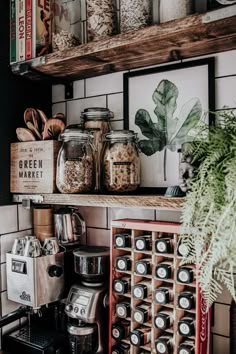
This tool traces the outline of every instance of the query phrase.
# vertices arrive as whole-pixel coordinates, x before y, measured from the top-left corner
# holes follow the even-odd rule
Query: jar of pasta
[[[106,108],[97,107],[87,108],[81,113],[81,119],[85,129],[91,131],[94,137],[93,143],[94,141],[95,150],[94,154],[95,160],[96,179],[95,188],[96,191],[100,191],[101,187],[101,164],[103,159],[104,149],[104,136],[110,129],[110,119],[114,117],[113,112]]]
[[[80,193],[92,191],[94,184],[94,168],[93,145],[92,146],[93,137],[92,133],[88,131],[84,131],[78,128],[73,127],[69,127],[60,135],[60,139],[63,143],[58,155],[57,162],[56,184],[58,189],[61,193]]]
[[[86,0],[87,18],[87,40],[90,41],[100,39],[117,33],[117,21],[116,0]]]
[[[106,146],[104,155],[103,166],[103,182],[105,187],[107,191],[120,193],[131,192],[137,189],[140,183],[140,162],[138,150],[137,145],[137,135],[133,131],[125,130],[118,130],[116,131],[111,131],[105,135]]]

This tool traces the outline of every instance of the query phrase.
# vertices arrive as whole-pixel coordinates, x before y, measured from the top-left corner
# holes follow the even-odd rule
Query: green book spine
[[[12,63],[16,62],[16,0],[9,0],[11,1],[10,6],[10,45],[10,62]]]

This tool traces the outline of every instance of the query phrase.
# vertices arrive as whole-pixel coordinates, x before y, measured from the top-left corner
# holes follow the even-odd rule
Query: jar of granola
[[[60,139],[63,143],[58,155],[57,162],[56,184],[58,189],[61,193],[80,193],[92,191],[94,184],[94,168],[93,145],[92,146],[93,136],[91,132],[82,130],[81,129],[68,126],[60,136]]]
[[[140,183],[140,162],[138,150],[137,145],[137,135],[133,131],[125,130],[118,130],[116,131],[111,131],[105,135],[106,145],[104,156],[103,165],[103,182],[105,187],[107,191],[112,192],[116,192],[120,193],[131,192],[137,189]]]

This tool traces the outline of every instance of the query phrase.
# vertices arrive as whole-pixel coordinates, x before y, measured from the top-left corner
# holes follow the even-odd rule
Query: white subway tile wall
[[[78,123],[79,119],[80,113],[85,107],[97,106],[106,107],[112,110],[115,115],[112,124],[112,129],[123,129],[123,72],[121,72],[78,81],[74,83],[75,95],[73,100],[63,100],[67,106],[67,120],[69,124],[74,123]],[[156,210],[126,209],[112,208],[100,210],[102,208],[80,208],[82,214],[85,218],[88,224],[87,233],[87,243],[93,245],[109,245],[110,236],[109,232],[111,220],[121,218],[135,218],[168,221],[179,221],[181,216],[180,212],[165,212]],[[236,56],[236,51],[231,51],[209,56],[208,57],[215,56],[216,109],[220,110],[226,105],[232,108],[236,108],[236,68],[235,64]],[[215,308],[215,324],[212,329],[213,337],[212,344],[213,342],[212,354],[229,354],[229,305],[231,301],[231,297],[225,289],[223,294],[219,296]],[[55,85],[53,89],[53,111],[56,102],[62,101],[62,89],[60,85],[58,89]]]

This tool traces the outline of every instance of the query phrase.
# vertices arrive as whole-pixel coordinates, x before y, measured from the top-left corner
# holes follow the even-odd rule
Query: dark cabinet
[[[15,76],[11,73],[11,69],[9,63],[10,26],[9,21],[9,0],[0,1],[0,120],[1,124],[0,131],[0,205],[11,203],[10,186],[10,143],[16,141],[15,129],[20,126],[24,126],[23,116],[24,110],[28,107],[35,107],[44,110],[50,117],[51,109],[51,84],[44,82],[31,81],[22,77]]]

